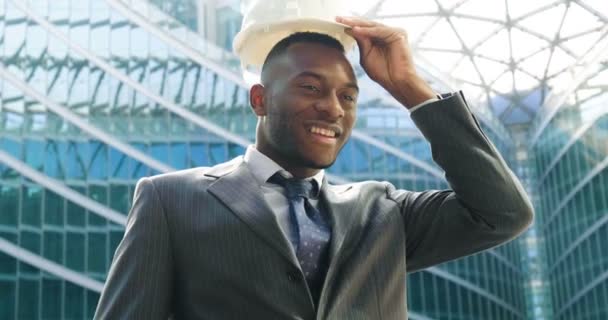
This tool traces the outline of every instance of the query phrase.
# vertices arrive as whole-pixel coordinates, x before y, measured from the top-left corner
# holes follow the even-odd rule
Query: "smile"
[[[321,128],[319,127],[314,126],[309,129],[309,132],[327,137],[334,138],[336,137],[336,132],[330,129]]]

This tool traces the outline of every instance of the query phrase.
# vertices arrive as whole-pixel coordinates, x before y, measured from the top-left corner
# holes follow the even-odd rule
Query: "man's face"
[[[309,175],[319,169],[329,167],[333,162],[349,137],[356,118],[356,106],[358,90],[354,73],[351,65],[342,52],[321,44],[303,42],[291,45],[285,54],[276,58],[269,70],[264,90],[264,99],[265,115],[261,117],[258,125],[257,148],[293,174]]]

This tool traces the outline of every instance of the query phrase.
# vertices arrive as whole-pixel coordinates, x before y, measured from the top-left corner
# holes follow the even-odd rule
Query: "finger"
[[[380,40],[391,42],[401,37],[406,36],[395,29],[384,26],[368,27],[363,27],[353,26],[352,29],[352,36],[356,38],[361,37],[367,37]]]
[[[369,37],[358,35],[353,34],[353,33],[352,29],[348,28],[350,29],[345,29],[345,33],[346,33],[350,35],[356,40],[360,53],[360,57],[362,57],[366,56],[369,50],[371,49],[372,45],[372,41],[370,37]]]
[[[336,19],[337,22],[351,26],[357,26],[370,27],[374,26],[379,25],[378,23],[364,18],[351,16],[350,17],[342,16],[337,16]]]

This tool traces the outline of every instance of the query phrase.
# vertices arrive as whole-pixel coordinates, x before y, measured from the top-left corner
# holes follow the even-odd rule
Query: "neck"
[[[318,168],[314,168],[303,166],[294,162],[293,160],[287,159],[279,154],[268,148],[264,148],[258,144],[255,145],[256,149],[263,154],[275,162],[285,170],[291,174],[295,178],[300,179],[304,179],[309,178],[315,175],[322,170]]]

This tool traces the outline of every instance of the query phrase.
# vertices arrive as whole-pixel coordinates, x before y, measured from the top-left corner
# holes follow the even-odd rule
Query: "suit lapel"
[[[322,292],[319,303],[319,316],[323,313],[330,294],[334,285],[335,277],[339,273],[339,269],[343,259],[355,248],[356,238],[360,236],[362,228],[361,214],[357,212],[357,204],[358,200],[356,192],[352,192],[352,186],[329,186],[325,179],[321,191],[322,199],[332,221],[332,235],[329,254],[330,264],[328,268]]]
[[[289,242],[282,233],[274,214],[263,197],[262,191],[249,170],[245,162],[241,162],[234,170],[218,178],[218,180],[211,184],[208,191],[214,195],[238,217],[245,223],[266,242],[269,246],[273,247],[295,266],[299,268],[297,260]]]
[[[341,187],[329,186],[325,179],[321,191],[321,198],[325,206],[332,221],[332,233],[329,256],[332,262],[342,247],[345,238],[350,230],[350,226],[353,222],[351,211],[354,205],[354,201],[348,197],[341,195],[351,189],[351,187]]]

